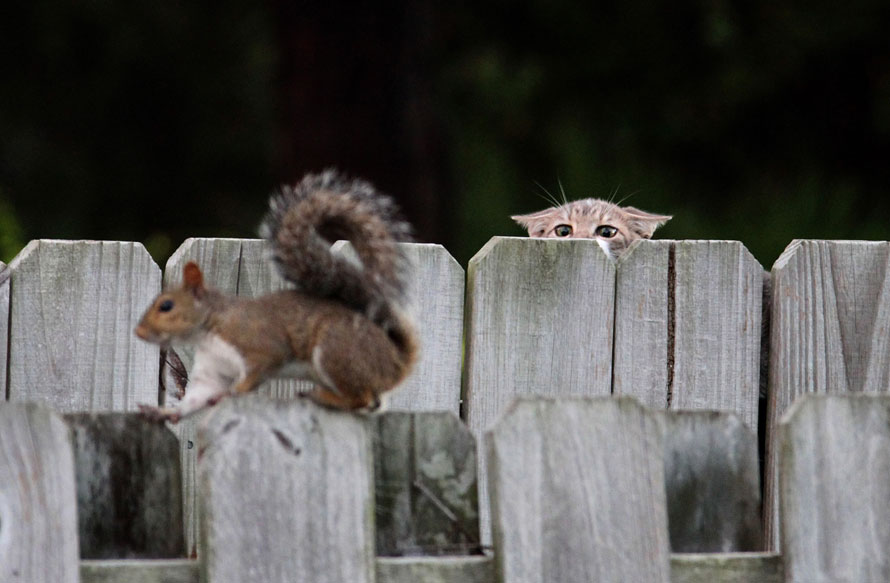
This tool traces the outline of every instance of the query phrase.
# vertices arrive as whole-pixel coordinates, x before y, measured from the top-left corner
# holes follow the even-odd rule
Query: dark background
[[[6,2],[0,22],[0,259],[8,261],[34,237],[142,240],[160,263],[188,236],[252,237],[273,187],[329,165],[365,178],[400,200],[421,241],[443,243],[463,265],[491,236],[524,234],[507,216],[548,206],[538,185],[558,196],[561,184],[569,198],[614,196],[646,210],[675,214],[661,238],[740,239],[767,268],[793,238],[890,239],[890,39],[890,3],[880,0],[794,2],[787,0],[703,0],[685,3],[656,0],[511,2],[484,0],[465,5],[422,0],[398,6],[359,3],[222,0],[63,3],[56,0]]]

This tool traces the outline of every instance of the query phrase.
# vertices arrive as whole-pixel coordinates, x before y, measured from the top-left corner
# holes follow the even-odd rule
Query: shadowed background
[[[507,215],[547,207],[542,189],[560,197],[611,196],[647,210],[676,215],[658,237],[740,239],[767,268],[792,238],[890,239],[890,43],[886,42],[890,4],[877,0],[853,0],[849,3],[707,0],[682,4],[660,0],[508,2],[487,0],[460,6],[423,0],[383,8],[364,1],[356,4],[228,1],[63,3],[56,0],[33,0],[4,6],[0,35],[0,257],[7,262],[33,237],[141,240],[161,264],[186,236],[253,236],[274,185],[329,166],[366,178],[398,199],[422,241],[443,243],[463,264],[493,235],[521,235]]]

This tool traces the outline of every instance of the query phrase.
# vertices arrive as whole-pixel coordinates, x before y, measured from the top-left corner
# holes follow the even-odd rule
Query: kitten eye
[[[159,306],[158,308],[160,312],[168,312],[172,309],[174,305],[174,301],[167,299],[169,300],[164,300]]]
[[[569,237],[572,233],[572,227],[568,225],[562,224],[555,227],[554,232],[557,237]]]
[[[618,233],[618,229],[612,226],[608,225],[601,225],[596,228],[595,233],[598,236],[605,238],[612,238]]]

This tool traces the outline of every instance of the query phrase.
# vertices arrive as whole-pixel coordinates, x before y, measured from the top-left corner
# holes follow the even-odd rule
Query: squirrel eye
[[[160,304],[158,308],[160,312],[168,312],[173,309],[174,303],[172,300],[168,299],[166,300],[165,300]]]
[[[612,238],[618,233],[618,229],[612,226],[608,225],[601,225],[596,228],[595,233],[598,236],[605,238]]]
[[[572,226],[561,224],[555,227],[554,232],[557,237],[569,237],[572,233]]]

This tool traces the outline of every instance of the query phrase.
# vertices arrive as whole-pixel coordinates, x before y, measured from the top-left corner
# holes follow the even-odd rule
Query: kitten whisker
[[[561,206],[565,203],[560,203],[558,199],[543,186],[543,185],[536,181],[534,182],[538,187],[546,196],[536,193],[543,199],[557,207]]]
[[[562,196],[563,203],[561,204],[565,205],[568,204],[568,201],[565,190],[562,183],[560,178],[558,177],[557,176],[557,180],[559,187],[560,192]]]
[[[623,204],[626,200],[637,194],[641,192],[641,190],[637,190],[630,193],[615,204],[619,205],[619,206]]]

